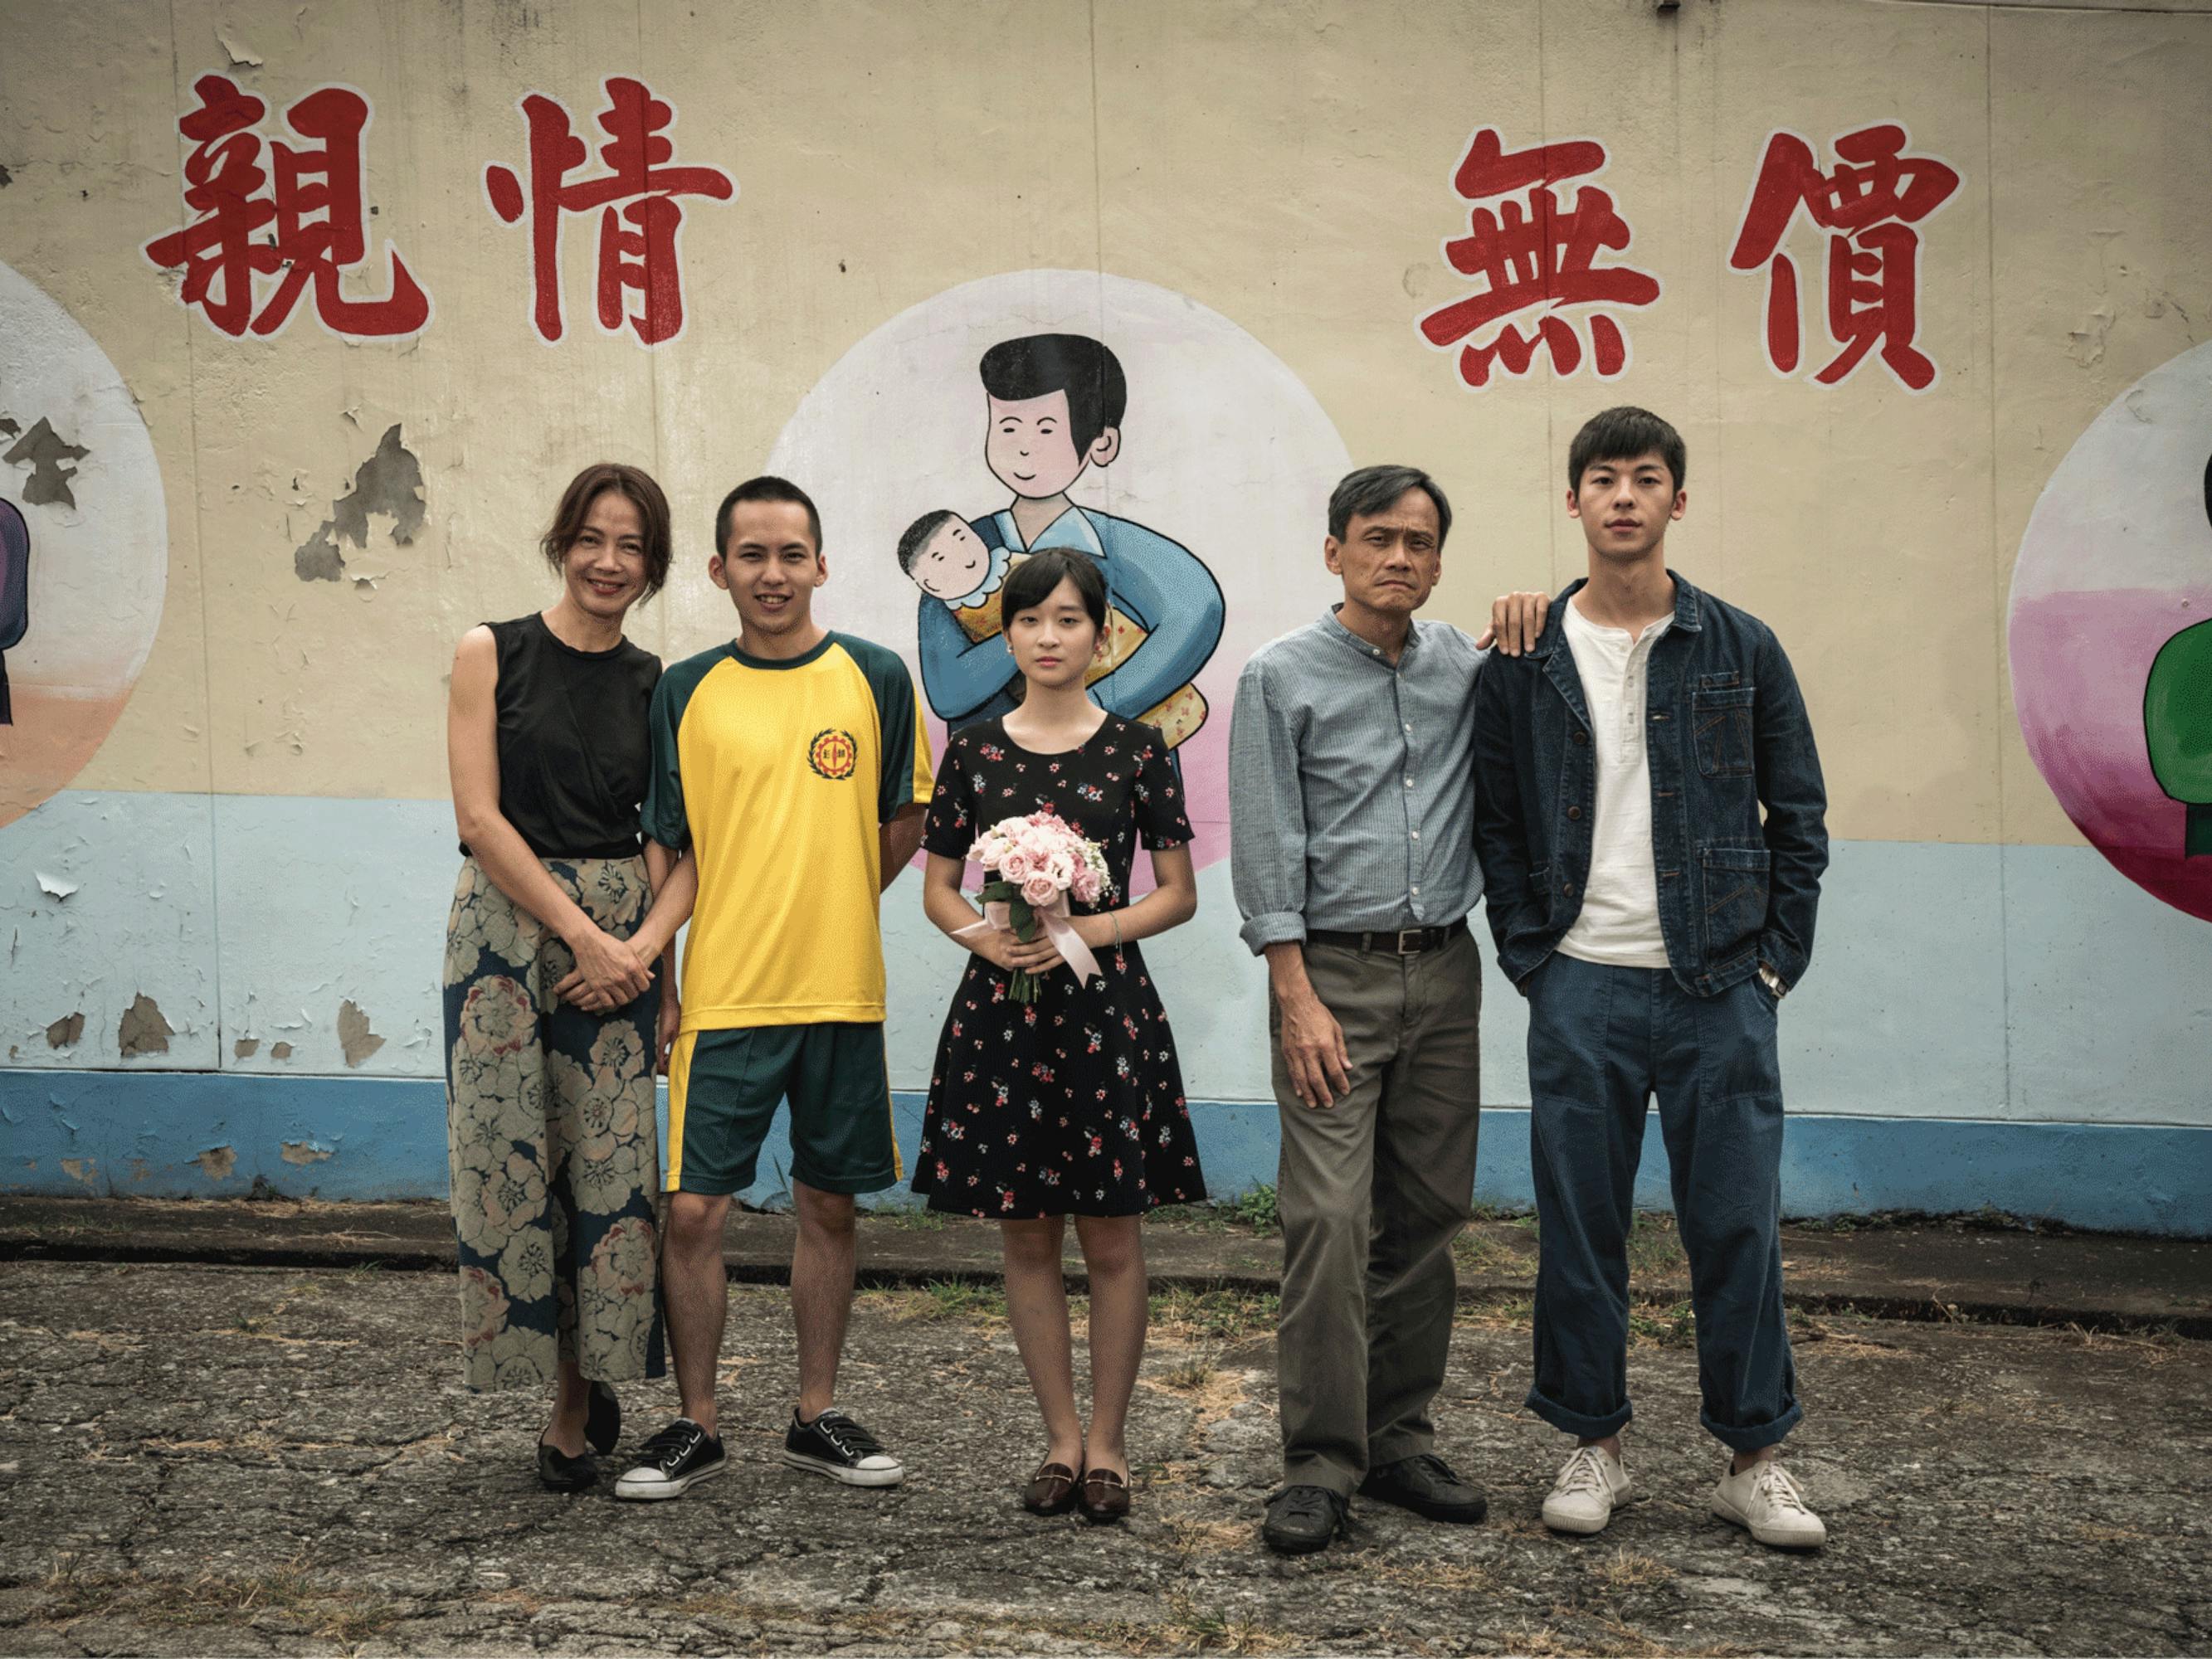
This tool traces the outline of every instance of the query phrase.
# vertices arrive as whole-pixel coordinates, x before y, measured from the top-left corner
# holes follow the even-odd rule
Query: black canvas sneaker
[[[660,1500],[678,1498],[696,1482],[721,1474],[727,1464],[721,1440],[708,1435],[690,1419],[679,1417],[646,1442],[641,1449],[643,1461],[619,1477],[614,1492],[618,1498],[635,1500]]]
[[[792,1467],[813,1471],[848,1485],[870,1487],[890,1486],[902,1482],[905,1471],[897,1459],[886,1453],[875,1436],[845,1413],[833,1408],[825,1411],[811,1423],[801,1423],[795,1410],[787,1436],[782,1461]]]

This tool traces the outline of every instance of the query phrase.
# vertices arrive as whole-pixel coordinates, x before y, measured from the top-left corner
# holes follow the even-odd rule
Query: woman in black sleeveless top
[[[452,1200],[459,1248],[465,1380],[472,1389],[552,1385],[555,1408],[537,1449],[540,1480],[558,1491],[586,1486],[620,1429],[612,1383],[665,1373],[657,1291],[655,1066],[678,1015],[668,956],[696,888],[692,864],[641,852],[640,813],[651,757],[647,712],[661,663],[622,635],[629,608],[660,588],[672,559],[668,507],[659,484],[638,468],[600,463],[570,483],[541,545],[563,589],[543,612],[472,629],[459,642],[451,680],[448,757],[464,860],[451,915],[443,973]]]

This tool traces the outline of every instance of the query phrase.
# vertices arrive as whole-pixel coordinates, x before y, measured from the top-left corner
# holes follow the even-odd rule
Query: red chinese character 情
[[[1457,362],[1462,380],[1474,388],[1486,385],[1493,360],[1513,377],[1527,374],[1540,344],[1549,348],[1554,369],[1562,375],[1574,373],[1583,360],[1583,343],[1561,307],[1581,306],[1645,307],[1658,299],[1662,287],[1656,276],[1624,264],[1596,264],[1601,250],[1625,251],[1632,232],[1606,190],[1583,184],[1569,208],[1551,186],[1565,180],[1600,173],[1608,162],[1605,146],[1594,140],[1572,140],[1507,153],[1498,131],[1486,126],[1476,131],[1452,181],[1459,196],[1472,202],[1502,198],[1496,209],[1480,204],[1472,210],[1469,234],[1445,241],[1443,252],[1454,269],[1486,284],[1482,289],[1422,317],[1420,330],[1431,344],[1442,349],[1463,341]],[[1617,377],[1626,367],[1629,348],[1617,321],[1602,311],[1587,317],[1593,370],[1601,378]],[[1510,319],[1531,309],[1542,312],[1525,333]],[[1489,339],[1468,338],[1494,326]]]
[[[726,172],[710,166],[672,167],[672,143],[660,135],[675,119],[671,104],[656,100],[640,81],[613,76],[604,82],[610,105],[597,118],[611,139],[599,151],[609,173],[568,184],[567,174],[587,161],[586,144],[573,135],[570,114],[560,102],[535,92],[521,100],[528,132],[528,194],[511,167],[489,165],[484,177],[491,207],[501,221],[513,224],[530,211],[535,325],[544,341],[557,341],[563,332],[559,258],[562,214],[601,209],[597,266],[597,313],[602,330],[617,332],[625,319],[625,289],[639,290],[643,305],[626,318],[641,343],[655,346],[680,334],[684,319],[677,241],[684,210],[675,198],[696,194],[726,202],[736,196],[736,183]]]
[[[1935,383],[1936,365],[1914,345],[1917,321],[1919,234],[1912,228],[1955,193],[1961,179],[1957,170],[1930,156],[1905,155],[1910,140],[1901,124],[1869,125],[1833,141],[1838,166],[1824,175],[1812,144],[1792,132],[1771,135],[1744,212],[1729,264],[1740,272],[1769,269],[1765,342],[1770,362],[1783,374],[1795,372],[1800,359],[1800,321],[1796,268],[1780,246],[1800,207],[1830,237],[1826,299],[1829,336],[1842,349],[1813,377],[1820,385],[1840,385],[1878,344],[1881,360],[1905,387],[1919,392]]]
[[[194,82],[201,106],[181,118],[179,131],[196,146],[185,161],[185,206],[197,216],[189,224],[145,245],[143,253],[158,268],[184,270],[181,299],[227,336],[271,336],[284,328],[302,293],[312,286],[316,315],[326,328],[341,336],[387,337],[415,334],[429,320],[430,301],[388,242],[390,294],[380,301],[349,299],[341,287],[343,272],[365,259],[363,136],[371,117],[367,98],[348,88],[327,85],[301,98],[285,110],[285,122],[309,147],[269,141],[275,184],[260,164],[264,139],[254,130],[267,111],[264,103],[221,76],[209,75]],[[274,278],[274,290],[255,313],[258,279]]]

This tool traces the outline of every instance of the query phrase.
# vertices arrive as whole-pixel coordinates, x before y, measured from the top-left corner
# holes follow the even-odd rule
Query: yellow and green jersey
[[[759,659],[727,643],[672,665],[659,682],[651,708],[653,769],[642,816],[644,834],[671,849],[690,848],[698,862],[699,888],[681,969],[682,1030],[884,1020],[885,980],[878,911],[881,878],[878,828],[904,806],[929,801],[933,778],[912,680],[896,653],[864,640],[833,632],[805,655],[788,660]]]

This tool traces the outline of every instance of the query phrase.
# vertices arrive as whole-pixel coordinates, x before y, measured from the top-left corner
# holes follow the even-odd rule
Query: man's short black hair
[[[1075,334],[1040,334],[1000,342],[989,349],[980,362],[980,375],[988,395],[1003,401],[1022,401],[1065,391],[1069,404],[1069,434],[1078,457],[1085,456],[1103,430],[1120,428],[1127,406],[1127,382],[1115,355],[1099,340]]]
[[[765,475],[751,478],[736,487],[724,498],[715,517],[714,551],[726,556],[734,507],[744,501],[780,501],[801,505],[805,510],[811,538],[817,556],[823,548],[820,515],[812,499],[798,485],[778,477]]]
[[[1346,538],[1352,518],[1375,516],[1389,509],[1408,490],[1418,487],[1426,491],[1434,504],[1438,520],[1437,547],[1441,551],[1452,522],[1452,512],[1446,496],[1434,479],[1422,469],[1400,465],[1380,465],[1360,469],[1346,476],[1334,489],[1328,505],[1328,535],[1341,543]]]
[[[897,544],[896,556],[902,573],[911,576],[913,563],[927,544],[948,522],[961,520],[961,514],[951,509],[935,509],[923,514],[911,524],[902,534]]]
[[[1599,462],[1624,462],[1656,453],[1668,467],[1675,490],[1685,488],[1686,456],[1685,442],[1674,427],[1664,419],[1638,406],[1621,405],[1605,410],[1585,422],[1571,443],[1568,463],[1571,491],[1578,492],[1582,476],[1589,466]]]

